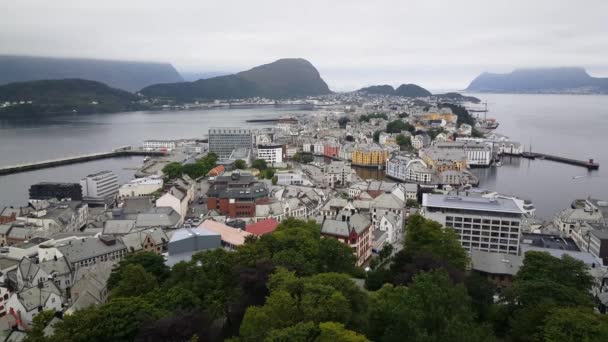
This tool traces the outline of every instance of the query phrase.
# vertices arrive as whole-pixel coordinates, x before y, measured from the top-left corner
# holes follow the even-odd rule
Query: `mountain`
[[[413,84],[401,84],[395,91],[395,95],[399,96],[410,97],[425,97],[433,95],[427,90],[417,85]]]
[[[439,101],[446,102],[446,101],[451,102],[470,102],[478,104],[482,101],[478,98],[471,96],[465,96],[459,93],[453,92],[449,92],[447,93],[439,94],[435,94],[433,95],[439,99]]]
[[[124,90],[112,88],[100,82],[78,79],[64,79],[62,80],[45,80],[22,82],[18,82],[0,86],[0,114],[40,114],[63,113],[107,113],[141,109],[142,106],[137,103],[139,97]]]
[[[330,90],[315,67],[305,59],[281,59],[272,63],[263,65],[235,74],[204,79],[192,82],[168,83],[149,86],[141,90],[142,94],[152,97],[163,97],[172,98],[181,101],[245,98],[253,97],[282,98],[290,98],[328,94]]]
[[[187,82],[196,81],[202,79],[206,79],[219,76],[223,76],[231,74],[230,72],[187,72],[181,71],[179,72],[183,79],[183,81],[189,81]]]
[[[394,95],[395,91],[395,89],[390,85],[372,85],[374,86],[365,87],[360,89],[359,91],[364,92],[366,92],[370,94],[387,95]]]
[[[402,84],[396,89],[389,85],[375,85],[363,88],[358,91],[365,92],[372,94],[387,95],[391,95],[407,97],[424,97],[433,95],[429,91],[417,85],[413,84]]]
[[[64,79],[74,78],[91,80],[105,83],[112,87],[122,89],[133,92],[152,84],[167,82],[179,82],[184,80],[171,64],[163,63],[105,60],[72,58],[62,58],[19,56],[6,56],[0,56],[0,85],[10,83],[37,80]]]
[[[491,73],[483,73],[472,81],[466,90],[474,92],[495,92],[518,93],[608,93],[608,78],[599,78],[591,77],[583,68],[571,67],[557,68],[517,69],[510,73],[505,74]]]

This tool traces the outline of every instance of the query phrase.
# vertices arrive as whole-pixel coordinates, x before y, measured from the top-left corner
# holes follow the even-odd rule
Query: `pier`
[[[123,147],[109,152],[104,152],[73,156],[49,160],[0,167],[0,175],[5,175],[29,171],[60,166],[73,164],[95,160],[118,157],[137,156],[165,156],[167,152],[155,151],[134,150]]]
[[[599,163],[594,162],[594,160],[590,159],[587,161],[577,160],[569,158],[552,155],[540,153],[532,152],[523,152],[522,157],[530,159],[542,159],[547,160],[564,163],[572,165],[585,167],[589,170],[599,170]]]

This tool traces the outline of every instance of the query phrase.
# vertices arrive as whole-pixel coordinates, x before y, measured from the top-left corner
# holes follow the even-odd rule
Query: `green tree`
[[[410,149],[412,146],[411,142],[411,138],[406,136],[402,134],[398,134],[396,138],[396,143],[400,146],[402,150],[406,149]]]
[[[172,162],[163,167],[162,172],[165,176],[166,178],[170,179],[174,179],[180,177],[183,173],[183,167],[181,163],[176,162]]]
[[[268,166],[266,161],[262,159],[257,159],[252,162],[252,167],[257,169],[261,171],[265,170]]]
[[[546,319],[544,330],[544,341],[551,342],[576,342],[580,341],[595,342],[608,341],[608,317],[594,313],[592,310],[584,308],[562,308],[554,311]]]
[[[142,265],[136,264],[130,264],[124,267],[123,274],[116,287],[111,292],[112,297],[131,297],[144,295],[152,291],[158,287],[158,284],[154,276],[146,271]]]
[[[411,208],[419,208],[420,206],[420,205],[417,200],[413,199],[408,199],[406,202],[406,207]]]
[[[25,341],[28,342],[42,342],[50,340],[45,337],[44,330],[49,323],[55,316],[55,312],[51,310],[44,310],[36,315],[33,319],[33,321]]]
[[[384,131],[380,130],[378,130],[373,133],[373,141],[377,143],[379,142],[379,138],[380,134]]]
[[[313,342],[317,339],[320,334],[320,330],[318,326],[312,322],[307,322],[303,323],[299,323],[289,327],[281,329],[275,329],[271,331],[266,338],[264,342]]]
[[[161,284],[169,277],[170,271],[166,265],[163,256],[150,252],[138,252],[129,254],[119,262],[118,266],[113,270],[107,283],[109,289],[112,289],[117,286],[125,271],[126,266],[131,265],[141,265],[145,270],[147,272],[151,274],[155,277],[158,284]]]
[[[247,168],[247,164],[244,160],[240,159],[235,161],[234,166],[237,169],[239,169],[243,170]]]
[[[386,128],[386,132],[389,133],[400,133],[403,131],[408,131],[411,133],[415,132],[415,127],[410,124],[405,122],[401,120],[395,120],[388,123]]]
[[[319,337],[314,342],[368,342],[369,340],[364,336],[353,331],[346,329],[343,324],[332,322],[325,322],[319,324],[320,333]]]

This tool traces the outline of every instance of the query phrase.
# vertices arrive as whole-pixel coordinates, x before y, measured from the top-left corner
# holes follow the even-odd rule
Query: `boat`
[[[502,166],[502,164],[500,161],[496,163],[495,166],[500,167]]]
[[[481,128],[488,130],[492,130],[498,128],[499,124],[494,118],[486,118],[488,119],[481,120],[480,125]]]

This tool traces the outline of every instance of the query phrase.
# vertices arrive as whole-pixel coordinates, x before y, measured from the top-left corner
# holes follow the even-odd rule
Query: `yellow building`
[[[456,123],[457,121],[457,117],[455,114],[449,113],[427,113],[427,114],[420,116],[419,119],[424,121],[437,120],[444,120],[448,123]]]
[[[389,151],[376,146],[357,146],[354,150],[352,156],[352,164],[356,165],[371,166],[385,165],[386,162],[389,156]]]
[[[457,171],[464,171],[467,167],[467,160],[464,151],[460,150],[444,150],[433,148],[429,148],[421,151],[420,156],[427,165],[430,168],[439,173],[450,170]]]

